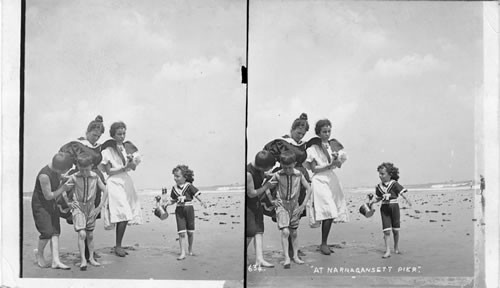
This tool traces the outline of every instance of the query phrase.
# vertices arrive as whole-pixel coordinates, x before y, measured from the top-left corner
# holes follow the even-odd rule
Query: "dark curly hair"
[[[172,170],[172,174],[174,174],[176,170],[181,171],[182,176],[186,179],[186,182],[193,183],[194,181],[194,174],[193,170],[189,169],[190,168],[186,165],[178,165]]]
[[[124,122],[120,121],[119,122],[115,122],[111,125],[110,130],[110,136],[113,137],[115,136],[117,130],[121,128],[127,129],[126,128],[126,124]]]
[[[396,182],[399,178],[399,169],[396,167],[395,167],[393,163],[388,162],[384,162],[377,167],[377,171],[378,171],[383,168],[385,168],[387,172],[391,177],[391,180],[396,180]]]
[[[87,132],[92,132],[90,131],[96,130],[100,131],[101,134],[104,133],[105,129],[103,123],[103,118],[101,115],[97,115],[99,116],[96,116],[95,120],[91,121],[89,124],[87,128]]]
[[[291,129],[292,131],[298,128],[304,127],[306,132],[309,130],[308,118],[306,113],[302,113],[299,117],[300,118],[295,119],[292,125]]]
[[[315,132],[318,137],[320,133],[322,128],[326,126],[327,126],[331,127],[332,125],[330,120],[326,119],[318,120],[315,126]]]

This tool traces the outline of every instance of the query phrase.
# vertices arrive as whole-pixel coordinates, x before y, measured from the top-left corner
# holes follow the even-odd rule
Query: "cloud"
[[[385,77],[391,77],[420,75],[426,72],[443,69],[446,65],[444,63],[430,54],[423,55],[413,54],[411,55],[407,55],[400,59],[379,59],[374,66],[373,73]]]
[[[225,64],[218,58],[215,57],[210,59],[200,58],[196,58],[184,63],[172,62],[168,62],[164,64],[159,72],[155,77],[155,81],[159,81],[168,80],[175,81],[192,80],[205,78],[212,75],[220,73],[225,70]]]

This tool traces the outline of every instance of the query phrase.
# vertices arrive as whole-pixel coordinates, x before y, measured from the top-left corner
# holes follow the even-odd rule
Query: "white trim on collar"
[[[289,137],[285,138],[284,136],[279,139],[283,140],[286,141],[286,142],[295,146],[299,146],[304,144],[304,141],[301,140],[300,142],[296,142],[291,136],[287,135]]]
[[[173,188],[174,193],[178,195],[178,196],[182,196],[186,193],[185,192],[190,185],[189,181],[188,183],[187,181],[182,187],[175,185]],[[179,193],[178,188],[182,189],[181,190]]]
[[[96,144],[94,145],[90,143],[87,139],[81,140],[82,139],[77,139],[76,141],[90,148],[95,148],[101,145],[101,144],[96,142]]]
[[[382,183],[378,184],[378,186],[381,191],[385,193],[387,193],[396,181],[391,179],[389,182],[385,183]],[[384,186],[384,184],[385,184],[388,186]]]

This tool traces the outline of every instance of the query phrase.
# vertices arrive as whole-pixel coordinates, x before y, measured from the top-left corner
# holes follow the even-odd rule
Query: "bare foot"
[[[52,263],[51,268],[54,269],[70,270],[71,269],[70,267],[66,265],[61,262],[57,263]]]
[[[299,264],[303,264],[306,262],[302,261],[299,257],[294,257],[293,260],[295,263]]]
[[[42,268],[48,268],[49,266],[49,265],[44,258],[42,254],[38,253],[38,249],[34,249],[33,251],[34,253],[37,265]]]
[[[390,251],[387,252],[381,257],[385,259],[390,257],[391,256]]]
[[[269,268],[273,268],[274,266],[274,265],[264,260],[260,260],[262,261],[258,261],[254,264],[259,267]]]
[[[90,258],[89,261],[90,264],[94,266],[100,266],[100,262],[99,264],[95,259]]]
[[[181,254],[177,259],[178,260],[183,260],[187,257],[186,256],[185,254]]]
[[[123,248],[121,247],[115,247],[115,250],[114,251],[117,256],[121,257],[125,257],[127,255]]]
[[[289,269],[290,268],[290,264],[291,264],[290,258],[286,258],[284,262],[283,263],[285,269]]]

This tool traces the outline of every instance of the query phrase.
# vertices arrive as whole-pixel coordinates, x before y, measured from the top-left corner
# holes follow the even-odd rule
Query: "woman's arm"
[[[330,170],[334,167],[334,162],[331,162],[327,164],[323,165],[317,165],[316,161],[312,161],[310,164],[311,171],[314,173],[317,173],[325,171]]]
[[[52,200],[56,198],[63,193],[63,192],[68,191],[74,186],[74,183],[70,182],[69,180],[59,187],[54,191],[52,191],[50,180],[48,176],[44,174],[40,174],[42,175],[39,175],[39,180],[40,182],[43,195],[46,200]]]
[[[127,171],[127,166],[122,167],[118,168],[112,167],[110,162],[109,162],[105,164],[99,164],[98,168],[102,171],[104,171],[107,175],[111,176],[119,174]]]
[[[121,173],[126,172],[134,167],[135,164],[129,161],[128,162],[126,166],[118,167],[113,167],[110,160],[112,157],[112,148],[110,147],[105,148],[101,153],[103,158],[102,162],[98,165],[98,169],[110,176],[116,175]]]

